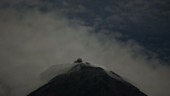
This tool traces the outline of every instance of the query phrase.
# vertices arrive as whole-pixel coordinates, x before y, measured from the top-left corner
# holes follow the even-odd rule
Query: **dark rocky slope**
[[[99,67],[95,67],[84,63],[79,62],[67,72],[63,74],[59,75],[55,77],[46,84],[28,95],[26,96],[148,96],[143,93],[137,88],[131,84],[122,79],[121,77],[113,72],[107,72],[103,69]]]

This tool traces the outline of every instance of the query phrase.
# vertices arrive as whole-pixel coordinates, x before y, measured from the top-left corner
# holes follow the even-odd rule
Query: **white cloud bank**
[[[105,67],[109,70],[111,70],[117,73],[142,90],[142,91],[150,96],[170,96],[170,81],[170,67],[165,65],[160,64],[157,60],[153,59],[151,60],[147,60],[145,55],[141,55],[138,51],[141,47],[134,43],[125,43],[115,40],[111,42],[107,41],[101,41],[94,35],[90,35],[89,32],[94,30],[92,28],[81,25],[81,21],[73,21],[68,19],[64,16],[57,12],[52,12],[47,14],[43,14],[36,10],[30,10],[29,12],[21,13],[15,11],[11,9],[0,10],[0,62],[0,96],[24,96],[28,94],[43,84],[40,78],[40,73],[47,69],[51,66],[55,64],[60,64],[72,62],[74,60],[78,57],[82,57],[86,61],[100,65]]]

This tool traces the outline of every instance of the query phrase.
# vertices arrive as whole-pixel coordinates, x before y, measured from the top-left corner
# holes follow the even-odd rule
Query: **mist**
[[[97,66],[101,66],[108,70],[111,70],[115,72],[137,87],[149,96],[170,96],[170,91],[169,93],[170,85],[170,68],[168,65],[164,64],[157,58],[148,59],[147,54],[143,54],[142,47],[135,42],[122,42],[117,40],[116,38],[122,35],[117,32],[113,32],[114,36],[111,40],[106,38],[101,34],[92,34],[94,29],[94,28],[89,26],[85,26],[83,21],[70,19],[59,11],[53,11],[46,13],[42,13],[36,9],[32,9],[28,11],[24,12],[19,12],[15,10],[8,8],[9,9],[0,10],[0,63],[0,96],[24,96],[28,94],[45,83],[46,81],[42,80],[41,73],[47,70],[52,66],[59,66],[56,72],[60,72],[60,69],[65,70],[70,66],[72,66],[72,62],[80,56],[84,61],[87,61]]]

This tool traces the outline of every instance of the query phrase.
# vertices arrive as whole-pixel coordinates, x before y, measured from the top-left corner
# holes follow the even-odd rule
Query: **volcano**
[[[56,76],[49,81],[48,83],[34,91],[28,95],[26,96],[148,96],[142,92],[137,88],[131,84],[126,81],[121,77],[115,73],[111,71],[107,71],[100,67],[93,66],[89,63],[83,63],[80,59],[74,62],[75,63],[76,63],[70,70],[66,72]]]

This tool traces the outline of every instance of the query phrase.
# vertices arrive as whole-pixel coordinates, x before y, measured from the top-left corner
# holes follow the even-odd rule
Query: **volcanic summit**
[[[89,63],[83,63],[81,59],[79,58],[78,60],[74,61],[75,65],[70,70],[66,72],[56,76],[48,82],[48,83],[34,91],[28,95],[26,96],[148,96],[142,92],[137,88],[131,84],[126,81],[121,77],[115,73],[111,71],[109,71],[109,72],[100,67],[93,66]]]

